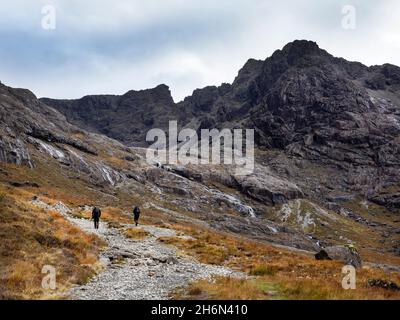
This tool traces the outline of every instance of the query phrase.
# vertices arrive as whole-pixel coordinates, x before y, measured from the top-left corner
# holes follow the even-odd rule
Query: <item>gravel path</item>
[[[125,225],[121,228],[111,228],[105,223],[100,223],[99,230],[94,230],[92,221],[85,219],[76,218],[70,215],[71,210],[61,203],[51,206],[39,200],[33,200],[34,204],[48,210],[55,210],[86,232],[94,233],[103,238],[108,244],[108,249],[101,254],[100,261],[104,264],[105,269],[84,286],[77,286],[70,291],[71,299],[94,300],[137,300],[144,299],[148,300],[169,299],[169,294],[176,288],[186,285],[191,281],[199,279],[210,279],[215,275],[240,277],[244,275],[223,267],[203,264],[189,257],[177,254],[177,249],[159,242],[156,238],[168,236],[177,236],[174,230],[149,226],[140,226],[150,234],[144,239],[138,240],[128,239],[121,233],[124,229],[133,227],[133,225]]]

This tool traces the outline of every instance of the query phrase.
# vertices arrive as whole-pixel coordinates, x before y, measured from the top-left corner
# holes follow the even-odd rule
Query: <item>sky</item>
[[[209,85],[219,85],[225,82],[231,83],[248,58],[265,59],[289,42],[299,38],[316,41],[320,47],[337,56],[371,65],[390,63],[400,66],[400,1],[394,0],[203,0],[0,0],[0,81],[10,86],[28,88],[39,97],[64,98],[77,98],[90,94],[122,94],[130,90],[140,90],[154,87],[162,83],[168,85],[176,102],[191,94],[193,90]]]

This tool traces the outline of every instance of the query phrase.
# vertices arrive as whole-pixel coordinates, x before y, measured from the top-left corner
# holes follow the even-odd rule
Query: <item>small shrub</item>
[[[142,239],[148,236],[149,235],[148,232],[141,228],[131,228],[127,229],[123,232],[125,236],[131,239]]]
[[[202,289],[201,288],[197,286],[192,286],[194,287],[190,287],[188,291],[188,294],[192,296],[197,296],[201,294],[202,293]]]
[[[257,276],[266,276],[264,275],[274,276],[277,272],[276,268],[266,265],[259,265],[255,267],[250,271],[250,275]]]
[[[123,228],[122,224],[121,224],[118,222],[109,222],[109,224],[108,224],[110,228],[120,229]]]

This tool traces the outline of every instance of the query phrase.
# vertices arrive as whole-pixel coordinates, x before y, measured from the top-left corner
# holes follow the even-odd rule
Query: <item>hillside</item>
[[[118,234],[118,240],[133,237],[128,244],[139,248],[140,237],[162,251],[173,247],[180,264],[191,256],[201,263],[223,267],[235,272],[250,274],[253,278],[221,278],[213,284],[203,279],[187,290],[171,292],[196,278],[173,281],[169,293],[178,298],[193,296],[201,298],[398,298],[398,292],[367,285],[370,279],[386,279],[399,283],[400,213],[399,198],[400,68],[388,65],[371,67],[333,57],[312,42],[296,41],[279,50],[264,61],[249,60],[232,83],[196,90],[192,95],[176,105],[165,85],[142,91],[130,91],[122,96],[88,96],[78,100],[37,99],[30,91],[0,85],[0,232],[3,240],[0,246],[1,268],[1,298],[22,298],[45,297],[48,293],[39,288],[42,264],[63,264],[59,270],[61,286],[55,297],[66,295],[72,285],[84,285],[94,274],[107,267],[99,262],[113,245],[107,233]],[[164,167],[146,163],[144,138],[146,131],[153,127],[166,128],[169,120],[178,120],[180,125],[197,130],[203,128],[256,128],[256,170],[251,176],[239,177],[228,165],[183,166],[179,165]],[[355,244],[366,266],[360,272],[360,291],[341,290],[341,264],[336,261],[316,261],[313,255],[327,246]],[[105,232],[93,235],[79,218],[87,219],[93,205],[101,206],[107,224]],[[130,212],[135,204],[143,208],[144,234],[137,239],[132,233]],[[147,264],[140,252],[138,257],[120,256],[122,265]],[[160,262],[151,255],[156,270],[143,270],[157,275]],[[157,228],[172,230],[160,235]],[[60,213],[59,204],[69,209]],[[225,288],[239,288],[228,293]]]

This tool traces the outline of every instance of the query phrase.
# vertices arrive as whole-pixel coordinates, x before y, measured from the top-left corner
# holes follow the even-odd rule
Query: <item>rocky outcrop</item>
[[[357,268],[362,268],[362,261],[358,251],[348,246],[331,246],[333,247],[328,247],[318,252],[315,256],[316,260],[335,260],[343,262],[347,265],[351,265]]]
[[[237,175],[232,169],[221,166],[170,166],[164,167],[174,173],[193,181],[208,184],[218,183],[230,188],[236,189],[246,195],[267,205],[272,205],[285,203],[290,200],[304,197],[303,193],[298,186],[285,179],[273,174],[267,167],[257,165],[253,173],[246,175]]]
[[[235,176],[235,180],[239,187],[240,191],[257,200],[270,205],[280,204],[285,203],[290,200],[303,197],[302,191],[294,184],[286,180],[273,175],[265,168],[257,167],[252,175]]]
[[[400,194],[399,192],[393,193],[389,193],[383,192],[385,193],[375,195],[369,198],[370,201],[389,208],[400,208]]]

